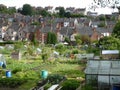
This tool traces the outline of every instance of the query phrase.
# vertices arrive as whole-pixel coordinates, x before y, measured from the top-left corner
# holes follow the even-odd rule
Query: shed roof
[[[102,54],[119,54],[119,50],[102,50]]]

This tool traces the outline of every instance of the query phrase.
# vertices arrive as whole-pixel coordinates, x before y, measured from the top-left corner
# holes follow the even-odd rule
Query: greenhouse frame
[[[87,62],[87,66],[85,70],[85,76],[86,84],[89,84],[93,86],[94,87],[96,87],[96,90],[120,90],[120,60],[88,60]]]

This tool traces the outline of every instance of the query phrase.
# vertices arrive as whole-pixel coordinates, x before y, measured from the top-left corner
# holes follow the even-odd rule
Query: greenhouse
[[[86,84],[89,84],[95,87],[96,87],[97,90],[120,90],[120,60],[90,60],[87,62],[87,66],[85,70]]]

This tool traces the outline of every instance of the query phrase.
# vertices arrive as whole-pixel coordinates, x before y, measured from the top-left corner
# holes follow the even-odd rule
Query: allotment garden
[[[60,44],[52,45],[46,45],[42,44],[34,45],[32,43],[28,42],[15,42],[17,43],[5,44],[7,43],[1,44],[0,51],[0,55],[1,55],[0,59],[0,63],[2,62],[0,70],[0,90],[38,90],[34,88],[38,88],[41,84],[42,81],[45,82],[44,86],[43,84],[45,90],[46,90],[52,86],[53,85],[58,83],[61,88],[61,90],[74,90],[79,87],[80,84],[84,82],[85,75],[84,74],[85,62],[81,62],[81,61],[76,59],[75,54],[80,53],[86,53],[86,51],[82,49],[80,49],[80,47],[67,46],[61,43]],[[42,76],[42,72],[45,71],[47,72],[46,76]]]

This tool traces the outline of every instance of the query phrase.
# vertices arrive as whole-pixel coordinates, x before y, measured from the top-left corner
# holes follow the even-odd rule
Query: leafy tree
[[[18,13],[22,13],[22,9],[20,8],[18,8],[17,11]]]
[[[6,6],[1,4],[0,7],[0,13],[7,13],[7,11],[8,11]]]
[[[24,4],[22,10],[22,14],[25,15],[32,15],[33,10],[31,6],[32,5],[26,4]]]
[[[59,14],[57,13],[53,13],[52,16],[55,17],[59,17]]]
[[[61,7],[59,10],[59,15],[60,17],[64,17],[65,13],[64,7]]]
[[[101,21],[105,21],[105,16],[103,15],[99,17],[100,22]]]
[[[80,17],[87,17],[85,15],[81,14],[73,14],[75,13],[71,14],[72,19],[73,18]]]
[[[57,42],[57,38],[56,34],[52,32],[48,32],[47,37],[47,44],[56,44]]]
[[[44,10],[42,10],[38,13],[44,17],[49,16],[50,16],[50,13],[43,9]]]
[[[83,35],[81,36],[82,44],[89,44],[90,43],[90,39],[88,35]]]
[[[98,45],[100,45],[102,49],[109,50],[117,50],[115,49],[120,50],[120,39],[110,36],[111,37],[104,37],[99,40]]]
[[[116,24],[113,30],[112,35],[113,35],[118,38],[120,39],[120,19]]]
[[[71,13],[69,12],[65,12],[64,16],[68,18],[72,17],[71,16]]]
[[[12,14],[16,13],[16,8],[14,7],[12,7],[8,9],[8,13],[11,14]]]
[[[82,42],[81,39],[81,35],[79,34],[78,33],[75,37],[77,43],[79,46]]]

